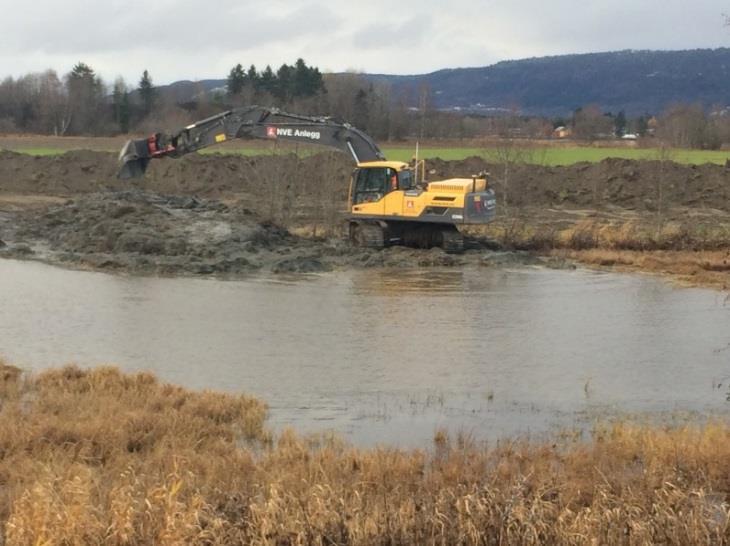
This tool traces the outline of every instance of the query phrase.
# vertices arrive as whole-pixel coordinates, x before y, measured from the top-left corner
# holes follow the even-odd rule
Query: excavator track
[[[350,239],[353,245],[364,248],[371,248],[380,249],[385,247],[385,235],[384,230],[380,225],[365,223],[356,223],[350,225]]]
[[[441,246],[446,253],[461,253],[464,251],[465,243],[463,235],[455,228],[449,229],[441,229]]]

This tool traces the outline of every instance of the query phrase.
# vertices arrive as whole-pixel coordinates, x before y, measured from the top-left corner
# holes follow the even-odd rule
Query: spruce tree
[[[114,119],[122,133],[127,133],[129,130],[130,119],[129,96],[126,84],[122,78],[118,78],[114,85],[112,100],[113,100],[113,105]]]
[[[145,116],[149,114],[153,110],[157,95],[157,89],[154,87],[151,76],[146,68],[145,69],[140,80],[138,90],[142,104],[142,111]]]
[[[246,83],[246,74],[241,64],[240,63],[231,69],[227,78],[227,93],[229,97],[232,97],[240,94],[243,90]]]

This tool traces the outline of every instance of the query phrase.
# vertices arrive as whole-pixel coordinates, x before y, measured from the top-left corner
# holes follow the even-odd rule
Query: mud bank
[[[353,249],[341,238],[351,163],[343,154],[327,153],[301,158],[289,153],[271,156],[197,155],[152,162],[145,178],[128,182],[116,179],[117,155],[108,152],[76,151],[57,156],[40,157],[2,151],[0,160],[0,256],[38,259],[75,266],[156,274],[241,275],[256,271],[287,272],[314,272],[353,267],[406,267],[517,264],[547,261],[561,268],[567,264],[560,256],[582,260],[582,253],[555,255],[554,250],[668,251],[722,251],[730,248],[730,168],[717,165],[682,165],[667,161],[636,161],[617,159],[559,167],[532,165],[491,165],[477,157],[459,161],[428,161],[429,180],[488,171],[498,195],[499,217],[492,226],[467,231],[473,240],[469,251],[456,257],[437,250],[418,250],[395,247],[380,251]],[[713,275],[712,286],[727,286],[729,273],[722,270]]]
[[[33,156],[0,150],[0,192],[65,196],[111,190],[140,189],[165,194],[194,195],[213,198],[236,196],[261,200],[273,186],[283,181],[294,198],[305,197],[325,187],[344,201],[352,162],[342,154],[325,153],[303,158],[290,154],[253,156],[249,157],[231,154],[193,154],[177,160],[167,159],[152,162],[144,179],[129,181],[116,180],[118,166],[116,154],[106,152],[74,151],[56,156]],[[471,175],[486,170],[499,190],[503,201],[514,207],[536,206],[619,207],[631,210],[653,211],[660,207],[699,207],[730,211],[730,167],[712,164],[686,165],[665,161],[609,159],[596,163],[585,163],[556,167],[513,163],[505,177],[504,165],[491,164],[477,156],[460,161],[428,160],[429,179]]]
[[[461,255],[450,255],[439,249],[424,250],[394,247],[382,251],[354,248],[341,238],[303,238],[264,220],[240,204],[230,205],[221,201],[185,196],[168,196],[132,190],[87,194],[41,210],[21,209],[0,214],[0,231],[4,232],[0,253],[2,257],[39,260],[71,266],[132,273],[238,276],[256,272],[285,273],[304,273],[323,272],[341,268],[457,266],[470,264],[485,266],[542,263],[560,265],[555,258],[537,258],[525,252],[496,252],[474,240],[471,249]]]

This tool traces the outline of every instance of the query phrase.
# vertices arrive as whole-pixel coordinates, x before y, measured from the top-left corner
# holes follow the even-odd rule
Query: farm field
[[[506,147],[498,142],[488,141],[481,145],[470,139],[464,143],[438,141],[433,143],[425,142],[419,147],[419,158],[457,161],[472,157],[481,157],[490,162],[498,162],[509,149],[509,155],[518,162],[549,166],[570,165],[581,162],[599,162],[608,158],[616,158],[638,160],[670,160],[683,164],[725,164],[730,158],[730,150],[719,150],[661,149],[657,147],[642,148],[625,146],[592,146],[559,142],[521,143]],[[72,150],[87,150],[115,152],[121,149],[127,137],[84,137],[0,136],[0,148],[33,155],[43,156],[60,154]],[[322,152],[322,147],[296,146],[284,144],[273,145],[262,141],[237,141],[203,150],[202,154],[238,154],[252,156],[294,152],[306,156]],[[415,153],[415,142],[383,142],[381,148],[388,159],[410,162]]]

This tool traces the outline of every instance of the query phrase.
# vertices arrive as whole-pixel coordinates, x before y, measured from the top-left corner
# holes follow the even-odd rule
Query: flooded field
[[[22,367],[38,370],[73,362],[86,367],[110,362],[126,370],[151,370],[164,380],[194,388],[249,393],[269,402],[271,426],[293,426],[299,431],[337,431],[358,444],[423,445],[441,427],[487,439],[589,426],[593,419],[637,413],[653,416],[728,411],[726,398],[730,377],[730,308],[721,292],[697,289],[677,289],[651,278],[579,271],[555,271],[538,268],[495,269],[487,268],[352,271],[283,278],[259,277],[241,281],[131,277],[63,270],[38,263],[2,260],[0,266],[0,355]]]

